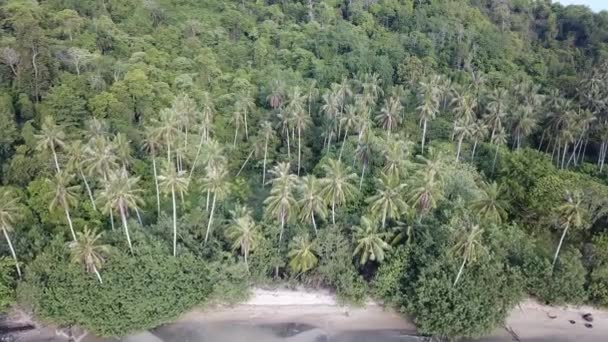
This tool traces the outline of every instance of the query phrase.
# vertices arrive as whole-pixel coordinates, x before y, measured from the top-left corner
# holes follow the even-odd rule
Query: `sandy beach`
[[[416,335],[416,328],[411,320],[372,301],[368,301],[364,306],[358,307],[340,305],[334,296],[328,291],[318,290],[254,289],[249,300],[241,304],[229,306],[216,306],[202,310],[196,309],[185,314],[176,321],[149,332],[144,332],[125,337],[121,341],[132,342],[156,342],[209,341],[211,337],[218,338],[225,342],[242,340],[242,336],[259,336],[256,338],[248,338],[249,342],[295,341],[312,342],[321,334],[329,336],[339,336],[344,333],[359,334],[359,339],[344,339],[344,341],[359,341],[361,334],[372,333],[371,338],[375,341],[413,341],[405,335]],[[532,300],[526,300],[513,309],[506,322],[505,327],[496,329],[491,335],[480,340],[488,342],[526,341],[537,342],[602,342],[608,340],[608,312],[590,307],[553,307],[542,305]],[[259,327],[293,324],[308,326],[309,331],[303,330],[298,339],[278,338]],[[19,341],[32,342],[65,342],[65,336],[55,336],[53,328],[41,328],[22,334]],[[587,322],[581,317],[585,314],[591,314],[593,318],[592,327],[585,327]],[[81,342],[97,342],[102,340],[87,336]],[[392,334],[390,338],[378,337],[388,331],[399,332]],[[205,336],[205,338],[197,338],[192,336]],[[377,331],[379,335],[373,335],[373,331]]]

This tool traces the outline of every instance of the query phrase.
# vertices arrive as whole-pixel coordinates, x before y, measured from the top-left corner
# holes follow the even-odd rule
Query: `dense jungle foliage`
[[[608,305],[608,179],[604,166],[608,143],[608,12],[594,13],[584,6],[564,6],[545,0],[0,0],[0,225],[4,241],[0,247],[0,310],[15,306],[29,310],[44,322],[79,326],[103,336],[116,336],[164,323],[190,308],[214,301],[239,301],[246,297],[250,285],[293,284],[331,288],[346,302],[361,302],[369,295],[412,316],[423,334],[451,338],[483,335],[502,323],[511,308],[528,295],[547,303]]]

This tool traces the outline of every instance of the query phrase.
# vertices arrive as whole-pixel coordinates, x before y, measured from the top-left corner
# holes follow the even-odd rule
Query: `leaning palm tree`
[[[99,271],[102,267],[106,257],[110,251],[110,245],[100,244],[100,240],[103,233],[97,234],[95,231],[85,227],[83,232],[77,232],[77,239],[69,243],[72,263],[75,263],[84,265],[86,272],[91,272],[95,274],[99,282],[103,283],[102,278]]]
[[[356,187],[352,183],[357,180],[357,175],[354,173],[349,173],[350,169],[343,164],[342,162],[330,159],[323,165],[323,169],[325,172],[325,178],[321,179],[322,189],[322,194],[326,201],[331,204],[332,212],[332,222],[335,226],[335,212],[336,206],[340,205],[352,199],[355,195],[357,191]]]
[[[66,151],[69,157],[67,165],[69,172],[73,171],[78,173],[84,184],[86,188],[91,203],[94,210],[97,210],[95,202],[92,191],[86,176],[84,172],[83,166],[86,160],[86,148],[80,140],[73,141],[67,146]]]
[[[271,171],[273,178],[271,182],[273,184],[269,195],[264,202],[266,206],[266,213],[272,217],[275,217],[280,224],[279,244],[281,242],[284,231],[285,224],[293,217],[297,207],[297,203],[294,194],[297,184],[297,177],[290,173],[290,168],[288,163],[278,163]]]
[[[127,213],[130,208],[136,209],[145,203],[141,196],[142,190],[137,187],[137,183],[140,177],[128,177],[130,176],[123,170],[118,172],[111,172],[108,176],[107,181],[104,181],[104,188],[100,191],[98,199],[103,206],[104,212],[111,213],[116,210],[121,218],[127,241],[130,250],[133,255],[133,249],[129,233],[127,218]]]
[[[370,204],[370,213],[381,216],[382,228],[386,228],[386,219],[398,219],[407,209],[407,204],[404,199],[404,192],[406,185],[405,183],[400,183],[396,177],[389,177],[383,174],[380,179],[377,180],[376,194],[365,201]]]
[[[223,199],[228,193],[228,173],[226,169],[222,164],[215,167],[211,166],[207,166],[206,170],[206,174],[203,180],[203,187],[209,195],[212,192],[213,196],[212,204],[205,235],[205,245],[207,242],[212,224],[217,199]]]
[[[167,195],[171,195],[172,199],[173,217],[173,256],[176,256],[177,230],[177,220],[176,197],[176,191],[182,194],[187,191],[189,182],[185,171],[177,171],[176,167],[172,164],[164,163],[161,174],[158,178],[160,187],[162,192]]]
[[[475,154],[478,143],[483,140],[487,138],[488,128],[483,121],[479,120],[476,120],[473,124],[471,129],[470,136],[472,138],[474,142],[471,157],[473,159],[475,158]]]
[[[552,264],[552,267],[554,267],[566,235],[569,229],[580,229],[584,227],[588,224],[588,218],[589,214],[588,210],[583,203],[583,199],[580,193],[567,193],[566,196],[565,203],[556,208],[555,213],[557,223],[563,230],[559,243],[556,250]]]
[[[324,200],[321,194],[320,183],[318,179],[311,175],[309,175],[302,178],[299,185],[300,189],[301,197],[298,202],[299,212],[299,219],[303,222],[308,222],[312,223],[316,236],[317,234],[317,224],[315,218],[315,214],[324,220],[327,215],[327,208]]]
[[[74,241],[76,240],[76,236],[72,221],[70,214],[70,207],[76,206],[77,200],[76,193],[81,189],[78,185],[69,185],[73,179],[73,175],[67,174],[64,170],[55,175],[54,180],[47,180],[52,186],[54,193],[53,198],[48,209],[52,212],[58,208],[61,208],[64,212],[70,229],[71,235]]]
[[[62,127],[56,124],[54,118],[48,114],[43,120],[41,127],[40,134],[35,135],[38,141],[37,149],[43,151],[47,150],[47,149],[51,151],[54,159],[54,163],[56,167],[56,171],[59,172],[61,171],[59,164],[57,153],[57,147],[63,147],[65,143],[65,134],[63,131]]]
[[[481,187],[481,190],[478,198],[471,203],[471,209],[482,219],[498,224],[500,224],[507,219],[507,212],[508,202],[502,196],[502,190],[500,186],[498,186],[496,182],[490,184],[484,182]]]
[[[232,217],[230,224],[226,232],[226,236],[232,243],[232,250],[239,250],[243,255],[247,270],[249,271],[248,260],[249,255],[256,247],[258,239],[257,225],[251,216],[250,210],[244,210],[242,214],[235,210],[236,211],[231,211]]]
[[[354,251],[353,256],[359,256],[359,261],[362,266],[369,261],[373,261],[382,262],[385,257],[385,252],[391,248],[389,244],[384,240],[388,237],[387,233],[378,231],[378,225],[370,219],[366,217],[362,217],[359,226],[354,226],[354,238],[356,242],[356,246]]]
[[[156,158],[157,152],[162,148],[162,142],[161,137],[157,129],[153,127],[147,127],[145,131],[145,135],[142,148],[152,157],[153,174],[155,185],[157,205],[157,214],[160,215],[160,192],[159,187],[157,167]]]
[[[15,250],[10,238],[9,233],[13,231],[13,226],[15,222],[21,215],[20,210],[17,204],[18,200],[9,190],[0,191],[0,227],[8,245],[12,256],[15,262],[15,265],[19,278],[21,278],[21,272]]]
[[[313,268],[317,265],[318,261],[315,241],[311,241],[307,235],[305,236],[298,236],[293,239],[290,250],[287,257],[290,258],[289,265],[292,271],[297,274],[302,274]]]
[[[461,152],[462,143],[465,138],[469,138],[472,134],[474,129],[474,122],[467,119],[458,119],[454,124],[454,132],[455,136],[458,140],[456,159],[456,161],[459,161],[460,152]]]
[[[477,259],[485,250],[482,244],[483,233],[483,229],[478,226],[480,225],[471,225],[463,228],[464,231],[459,232],[456,234],[457,240],[450,252],[455,255],[460,256],[463,260],[457,275],[453,284],[454,287],[458,282],[467,263],[475,262]]]

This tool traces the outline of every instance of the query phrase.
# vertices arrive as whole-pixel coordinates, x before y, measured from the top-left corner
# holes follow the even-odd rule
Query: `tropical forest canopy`
[[[103,336],[117,336],[158,325],[209,301],[240,301],[251,285],[294,284],[332,288],[343,301],[360,303],[369,295],[413,317],[422,334],[453,338],[484,335],[503,322],[510,309],[528,295],[546,303],[608,305],[608,189],[605,162],[608,145],[608,12],[594,13],[584,6],[564,6],[545,0],[42,0],[0,0],[0,226],[4,240],[0,247],[0,309],[18,306],[47,324],[76,325]]]

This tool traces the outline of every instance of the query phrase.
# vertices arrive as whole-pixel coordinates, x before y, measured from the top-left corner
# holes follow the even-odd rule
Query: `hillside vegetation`
[[[547,303],[608,305],[608,189],[605,162],[608,145],[608,12],[594,13],[582,6],[564,6],[541,0],[0,0],[0,226],[4,240],[0,246],[0,310],[15,305],[32,311],[43,322],[79,326],[102,336],[118,336],[167,322],[187,310],[212,301],[239,301],[246,297],[249,286],[286,283],[334,289],[345,302],[360,303],[369,295],[412,316],[422,334],[452,339],[481,336],[502,323],[511,308],[528,295]]]

